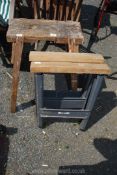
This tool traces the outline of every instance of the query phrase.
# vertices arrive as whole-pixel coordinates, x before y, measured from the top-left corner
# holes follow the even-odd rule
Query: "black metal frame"
[[[76,119],[82,119],[81,123],[80,124],[80,128],[81,130],[85,130],[86,126],[90,116],[91,116],[91,112],[93,108],[97,97],[100,91],[102,83],[104,76],[102,75],[87,75],[87,77],[85,85],[80,92],[72,92],[68,90],[68,92],[61,92],[59,93],[55,91],[50,91],[44,90],[43,79],[43,74],[39,73],[36,73],[35,75],[36,103],[36,113],[39,127],[42,128],[43,128],[44,121],[42,120],[45,118],[57,118]]]

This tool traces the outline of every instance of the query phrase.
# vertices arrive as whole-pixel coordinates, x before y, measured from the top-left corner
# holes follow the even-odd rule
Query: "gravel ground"
[[[9,110],[12,75],[11,77],[12,69],[5,66],[0,58],[0,123],[7,127],[8,135],[1,138],[0,155],[0,157],[4,157],[2,164],[5,164],[3,172],[0,175],[4,174],[9,175],[41,175],[45,174],[50,175],[84,174],[92,175],[96,174],[111,175],[117,174],[117,119],[116,121],[117,113],[117,80],[105,79],[106,86],[98,98],[88,125],[87,130],[83,132],[79,130],[79,124],[71,122],[56,122],[48,124],[45,129],[38,129],[35,117],[35,106],[33,102],[34,96],[34,84],[33,75],[27,71],[23,71],[24,66],[22,63],[22,69],[21,73],[17,104],[18,108],[18,112],[12,115]],[[91,52],[100,53],[104,55],[108,64],[110,65],[112,72],[117,71],[117,60],[116,56],[117,52],[117,23],[116,16],[112,15],[111,16],[107,15],[105,19],[102,27],[98,34],[100,41],[92,45]],[[99,0],[84,0],[81,18],[83,30],[85,37],[85,41],[80,51],[86,50],[92,27],[92,20],[97,8],[99,4]],[[50,89],[54,87],[54,83],[53,82],[54,76],[45,76],[45,85]],[[49,44],[48,50],[61,50],[60,48]],[[43,43],[39,43],[39,50],[43,47]],[[109,37],[105,37],[107,32],[108,35],[111,31],[111,35]]]

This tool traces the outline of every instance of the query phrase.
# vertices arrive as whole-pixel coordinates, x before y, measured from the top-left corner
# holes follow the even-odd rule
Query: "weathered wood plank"
[[[53,41],[60,40],[65,42],[68,43],[68,38],[75,39],[76,43],[81,44],[83,43],[84,39],[81,29],[80,23],[79,22],[69,21],[61,21],[51,20],[33,19],[25,19],[21,18],[23,19],[13,19],[10,21],[9,28],[7,34],[7,40],[10,42],[15,42],[17,34],[22,34],[24,37],[24,42],[31,42],[41,40],[46,40]]]
[[[108,65],[103,63],[104,64],[99,64],[83,63],[78,63],[60,62],[62,63],[58,62],[32,62],[31,65],[31,69],[30,67],[31,72],[37,73],[35,72],[48,73],[69,73],[86,74],[110,74],[111,72],[111,71]]]
[[[83,63],[94,63],[92,64],[97,63],[104,63],[104,59],[102,55],[98,54],[82,53],[78,53],[62,52],[43,52],[35,51],[31,51],[29,56],[29,60],[35,62],[33,61],[38,62],[38,61],[41,62],[71,62],[78,63],[76,62]]]

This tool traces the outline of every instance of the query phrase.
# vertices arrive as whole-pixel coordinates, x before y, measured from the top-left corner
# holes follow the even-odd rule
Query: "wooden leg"
[[[37,0],[33,0],[32,3],[32,5],[34,9],[34,19],[38,19],[39,16],[38,11],[38,1]],[[35,42],[35,45],[34,50],[37,50],[38,44],[38,42]]]
[[[15,47],[16,43],[13,43],[12,46],[12,50],[11,61],[12,65],[14,62],[15,51]]]
[[[79,21],[81,12],[81,7],[83,0],[76,0],[76,5],[75,10],[74,21]]]
[[[69,39],[68,43],[69,51],[70,52],[78,52],[79,50],[79,46],[77,46],[74,39]],[[71,81],[72,89],[73,91],[77,91],[78,86],[77,75],[78,74],[71,74]]]
[[[12,88],[11,103],[11,111],[12,113],[16,112],[16,107],[17,91],[18,87],[19,75],[21,60],[22,53],[23,47],[23,38],[21,35],[20,37],[18,36],[16,40],[15,47],[15,49],[14,53],[15,51],[14,57],[13,64],[14,62],[13,69],[13,73]]]
[[[33,0],[33,4],[34,12],[34,19],[37,19],[38,17],[37,7],[37,3],[36,0]]]

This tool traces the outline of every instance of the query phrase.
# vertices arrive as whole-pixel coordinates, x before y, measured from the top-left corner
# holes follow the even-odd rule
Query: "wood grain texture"
[[[81,63],[100,63],[98,64],[104,63],[104,59],[102,55],[98,54],[82,53],[77,53],[61,52],[47,52],[35,51],[31,51],[29,56],[29,60],[32,61],[39,62],[37,61],[42,62],[66,62]]]
[[[76,0],[74,12],[74,13],[73,17],[74,16],[73,20],[75,21],[79,21],[81,12],[81,7],[83,0]]]
[[[37,0],[33,0],[32,3],[33,3],[34,13],[34,18],[37,19],[38,19],[38,15],[37,4]]]
[[[64,22],[66,21],[47,20],[31,19],[27,19],[21,18],[23,19],[12,19],[9,24],[9,28],[7,34],[7,38],[8,42],[15,42],[17,34],[20,34],[24,36],[24,42],[34,42],[40,40],[45,40],[54,41],[56,42],[57,40],[61,41],[65,43],[68,43],[68,38],[75,39],[76,44],[82,44],[84,40],[83,33],[82,35],[81,27],[79,22],[69,21]]]
[[[14,63],[13,70],[13,74],[12,87],[11,102],[11,111],[12,113],[16,112],[16,104],[17,96],[18,84],[19,80],[20,68],[21,60],[23,45],[23,36],[21,37],[17,37],[14,49],[16,50],[14,50],[14,54],[13,63]]]
[[[12,43],[12,50],[11,61],[12,65],[14,63],[15,53],[16,43]]]
[[[31,62],[31,69],[30,67],[31,72],[38,73],[36,72],[43,73],[68,73],[85,74],[110,74],[111,72],[111,71],[109,67],[106,63],[99,64],[83,63],[78,63],[60,62],[62,63],[58,62]]]
[[[75,52],[79,52],[79,48],[76,44],[76,43],[75,39],[73,39],[69,38],[68,41],[68,49],[69,53],[73,52],[71,53]],[[71,77],[71,86],[73,91],[77,91],[78,85],[78,78],[77,74],[73,74],[72,72]]]
[[[42,18],[47,19],[57,20],[64,21],[62,20],[67,21],[65,20],[79,21],[80,11],[82,3],[82,0],[68,0],[70,1],[62,0],[40,0],[39,12],[41,20]]]

